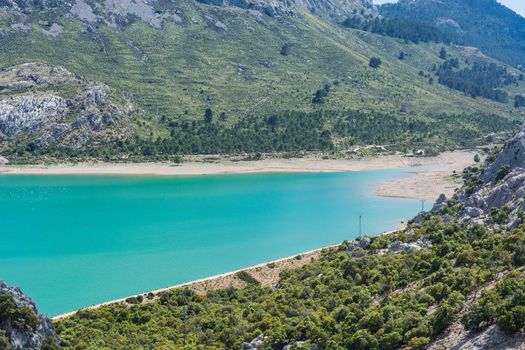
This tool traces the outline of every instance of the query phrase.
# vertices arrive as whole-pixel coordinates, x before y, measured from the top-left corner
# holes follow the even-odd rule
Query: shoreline
[[[466,167],[473,164],[473,158],[476,151],[463,151],[445,152],[433,157],[407,157],[400,155],[381,156],[362,159],[324,159],[318,158],[268,159],[253,161],[242,161],[222,160],[215,162],[201,162],[193,161],[175,165],[170,163],[90,163],[47,165],[6,165],[0,166],[0,175],[125,175],[148,176],[191,176],[245,174],[284,173],[316,173],[366,171],[406,168],[441,165],[440,169],[420,170],[416,169],[403,179],[388,181],[380,185],[375,194],[379,196],[429,200],[435,200],[442,192],[448,196],[452,194],[457,184],[444,179],[454,171],[460,172]]]
[[[187,288],[200,295],[204,295],[209,292],[230,287],[240,288],[248,284],[238,278],[237,274],[241,272],[247,272],[260,282],[261,285],[271,287],[279,281],[279,276],[282,271],[292,269],[299,268],[311,262],[319,257],[323,251],[333,249],[340,247],[343,242],[341,242],[289,256],[268,261],[231,271],[178,284],[108,301],[67,312],[51,317],[51,321],[58,321],[74,315],[78,312],[84,310],[92,310],[111,305],[118,304],[124,304],[128,306],[135,305],[126,302],[127,299],[140,296],[144,296],[144,300],[138,305],[141,305],[152,302],[158,299],[162,293],[181,288]],[[406,223],[401,223],[396,229],[379,233],[371,236],[375,237],[393,234],[406,228]],[[154,294],[152,298],[147,298],[147,294]]]
[[[260,272],[261,269],[270,269],[279,273],[285,269],[298,268],[310,262],[319,256],[323,250],[332,249],[339,247],[341,243],[315,249],[305,252],[282,258],[276,259],[239,269],[178,284],[141,293],[89,306],[50,317],[51,320],[56,321],[69,317],[82,310],[91,310],[110,305],[122,303],[129,305],[126,300],[133,297],[142,296],[152,293],[155,297],[151,299],[144,298],[143,304],[154,301],[163,293],[172,290],[182,288],[188,288],[199,294],[203,295],[210,291],[235,286],[234,279],[239,279],[235,276],[240,272]],[[395,230],[377,234],[382,235],[396,232],[399,230]],[[260,281],[262,285],[268,285],[268,281]],[[243,284],[241,280],[241,283],[237,283],[237,287]],[[273,264],[277,265],[274,267],[268,267]],[[296,258],[301,255],[301,260]],[[289,266],[290,261],[293,266]]]

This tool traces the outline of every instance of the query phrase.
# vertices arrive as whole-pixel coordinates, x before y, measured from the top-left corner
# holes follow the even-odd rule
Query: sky
[[[525,17],[525,1],[523,0],[497,0],[501,3],[510,8],[521,15]],[[396,0],[374,0],[372,1],[376,4],[380,4],[387,3],[396,2]]]

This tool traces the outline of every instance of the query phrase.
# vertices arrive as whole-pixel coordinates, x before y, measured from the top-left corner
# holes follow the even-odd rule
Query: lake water
[[[306,174],[259,174],[181,177],[127,176],[66,176],[0,175],[0,279],[20,287],[35,299],[41,312],[53,315],[98,303],[221,273],[354,238],[358,235],[358,213],[363,212],[363,233],[374,234],[395,228],[401,220],[410,218],[420,210],[420,201],[377,197],[373,195],[375,187],[382,181],[407,176],[411,168],[362,172]]]

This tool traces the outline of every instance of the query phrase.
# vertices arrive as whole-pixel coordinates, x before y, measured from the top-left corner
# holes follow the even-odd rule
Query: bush
[[[369,62],[369,66],[372,68],[376,69],[380,67],[382,63],[381,59],[380,59],[376,57],[372,57]]]
[[[504,166],[501,166],[496,175],[495,180],[497,182],[503,179],[510,173],[510,168],[506,165],[502,165]]]
[[[514,307],[510,310],[503,314],[499,319],[497,323],[500,328],[505,331],[509,333],[514,333],[522,329],[525,325],[525,305],[520,305]]]
[[[235,274],[236,277],[248,284],[257,285],[258,285],[261,283],[250,274],[246,271],[241,271]]]

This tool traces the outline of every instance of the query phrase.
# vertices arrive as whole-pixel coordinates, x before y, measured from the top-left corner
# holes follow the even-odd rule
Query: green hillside
[[[347,28],[317,16],[298,4],[294,16],[270,16],[254,10],[208,5],[192,1],[171,2],[159,1],[152,5],[157,14],[178,16],[176,20],[165,20],[159,28],[130,14],[115,25],[109,25],[100,19],[93,24],[64,13],[69,10],[61,5],[30,11],[15,11],[9,8],[0,8],[1,47],[0,66],[4,68],[27,62],[43,62],[64,67],[88,80],[106,84],[113,89],[113,94],[131,99],[135,109],[123,123],[132,131],[124,145],[111,142],[94,150],[64,150],[62,142],[32,151],[33,155],[55,154],[59,157],[84,154],[117,157],[122,154],[159,155],[170,153],[233,153],[246,151],[333,150],[339,144],[370,144],[373,138],[364,139],[332,129],[338,114],[354,120],[363,111],[371,116],[381,133],[388,133],[389,117],[407,130],[411,123],[421,130],[438,121],[440,115],[449,114],[467,129],[474,129],[473,137],[463,138],[464,143],[472,143],[487,133],[509,130],[514,120],[522,120],[524,109],[512,107],[514,95],[524,92],[524,82],[506,87],[510,97],[502,103],[481,99],[473,99],[430,80],[432,68],[444,62],[439,56],[442,43],[411,43],[398,39]],[[315,123],[315,136],[299,135],[311,141],[274,147],[253,147],[245,142],[222,149],[213,146],[222,136],[243,139],[243,129],[250,138],[262,128],[278,139],[293,138],[294,131],[285,129],[290,113],[308,119],[311,113],[324,115],[322,123]],[[438,142],[424,133],[414,135],[418,142],[399,135],[384,141],[402,146],[462,145],[438,127],[434,130],[442,140]],[[463,61],[493,62],[492,60],[460,47],[449,46],[448,55]],[[32,156],[23,149],[28,139],[19,138],[17,143],[7,139],[4,153],[11,158]],[[63,31],[55,36],[48,34],[51,23],[63,26]],[[324,148],[319,146],[322,132],[329,131],[330,143]],[[313,102],[315,94],[329,86],[329,92],[317,103]],[[278,118],[280,126],[268,128],[267,121],[272,115]],[[378,57],[382,62],[379,68],[369,68],[369,59]],[[484,117],[476,125],[469,122],[473,114]],[[210,123],[203,123],[205,112],[209,107],[211,116]],[[516,69],[508,67],[508,74],[520,75]],[[309,126],[299,121],[300,128],[306,133]],[[32,30],[14,29],[21,23]],[[405,59],[398,59],[402,50]]]

